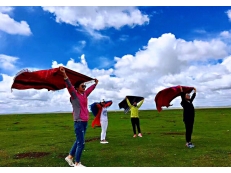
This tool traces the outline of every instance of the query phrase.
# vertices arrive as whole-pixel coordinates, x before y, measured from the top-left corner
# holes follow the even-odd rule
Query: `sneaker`
[[[195,145],[190,142],[188,145],[190,145],[191,148],[195,147],[193,146]]]
[[[191,148],[195,147],[194,146],[191,142],[187,143],[186,142],[186,147]]]
[[[80,161],[77,165],[75,164],[74,163],[74,167],[87,167],[83,165],[82,165]]]
[[[137,135],[140,137],[142,137],[142,134],[140,133]]]
[[[71,159],[67,156],[65,159],[69,165],[73,167],[74,166],[73,159]]]
[[[133,136],[133,137],[137,137],[135,133]]]
[[[105,144],[109,142],[105,141],[101,140],[103,141],[100,141],[101,144]]]
[[[105,143],[110,143],[108,141],[104,140]]]

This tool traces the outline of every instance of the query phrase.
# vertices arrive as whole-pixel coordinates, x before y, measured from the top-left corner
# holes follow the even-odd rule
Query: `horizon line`
[[[72,113],[72,111],[54,111],[52,112],[20,112],[16,113],[18,112],[10,113],[0,113],[0,115],[4,115],[17,114],[36,114],[51,113]],[[231,104],[230,106],[195,106],[195,109],[203,109],[208,108],[212,109],[217,108],[231,108]],[[172,107],[170,108],[162,108],[162,110],[166,110],[179,109],[184,109],[181,107]],[[119,110],[108,110],[108,112],[124,112],[124,110],[123,110],[117,109]],[[142,111],[149,110],[153,110],[157,111],[157,109],[138,109],[140,110],[144,110]],[[91,113],[91,111],[88,112]]]

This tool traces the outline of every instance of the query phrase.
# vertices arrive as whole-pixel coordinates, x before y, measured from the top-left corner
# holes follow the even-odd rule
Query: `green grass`
[[[192,140],[196,147],[191,149],[185,147],[185,131],[184,124],[182,120],[182,110],[163,110],[160,114],[155,110],[140,110],[140,117],[141,129],[143,134],[143,138],[133,138],[132,128],[129,114],[125,114],[121,111],[114,112],[114,111],[109,112],[109,124],[107,132],[107,139],[110,144],[100,144],[99,140],[101,128],[92,129],[91,124],[93,117],[91,113],[86,136],[86,145],[81,159],[82,163],[88,167],[231,167],[231,108],[215,108],[213,109],[196,109],[196,115]],[[71,113],[33,114],[0,115],[0,167],[69,167],[64,159],[68,153],[72,145],[75,140],[72,117]],[[44,152],[48,154],[41,157],[31,154],[28,158],[24,153],[33,153],[35,152]],[[24,157],[18,157],[24,154]]]

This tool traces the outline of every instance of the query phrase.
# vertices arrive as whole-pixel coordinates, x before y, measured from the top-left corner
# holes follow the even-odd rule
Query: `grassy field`
[[[196,115],[192,140],[196,147],[191,149],[185,147],[185,130],[182,118],[182,110],[163,110],[160,114],[155,110],[140,110],[140,117],[141,129],[143,134],[143,138],[133,138],[132,128],[129,114],[125,114],[121,111],[115,112],[109,112],[109,124],[107,132],[107,139],[110,144],[100,144],[99,140],[101,128],[92,129],[91,124],[93,117],[91,113],[86,136],[86,145],[81,159],[82,163],[88,167],[231,167],[231,108],[215,108],[213,109],[196,109]],[[67,155],[72,145],[75,140],[72,117],[71,113],[55,113],[51,114],[29,114],[7,115],[0,115],[0,167],[67,167],[69,166],[64,159]]]

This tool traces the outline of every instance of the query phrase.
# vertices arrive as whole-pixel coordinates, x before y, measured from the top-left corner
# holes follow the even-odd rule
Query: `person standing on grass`
[[[181,96],[182,102],[181,100],[181,105],[183,108],[183,121],[185,125],[186,132],[185,134],[186,142],[186,146],[189,148],[193,148],[194,146],[194,145],[191,141],[191,137],[193,132],[193,128],[194,122],[195,112],[194,107],[192,102],[196,96],[196,88],[192,89],[195,91],[190,99],[190,94],[186,93],[184,93],[182,88],[183,87],[179,86],[181,91]]]
[[[91,85],[87,90],[86,88],[86,84],[85,86],[84,81],[77,81],[73,86],[70,81],[67,75],[66,74],[64,67],[60,66],[59,68],[63,75],[66,87],[68,91],[71,96],[70,100],[73,108],[73,113],[74,127],[76,138],[76,140],[73,145],[70,151],[68,156],[65,159],[68,163],[70,166],[79,167],[86,167],[81,164],[80,159],[81,161],[82,152],[84,148],[85,144],[85,135],[89,118],[88,104],[88,100],[87,98],[89,95],[95,88],[98,83],[98,79],[95,79],[95,84]],[[73,159],[75,156],[75,164],[73,163]]]
[[[109,142],[107,141],[106,140],[106,133],[108,125],[108,116],[107,107],[111,106],[112,105],[112,101],[105,102],[103,99],[101,102],[96,104],[97,108],[98,108],[98,112],[92,123],[92,127],[94,128],[96,126],[101,126],[101,132],[100,143],[102,144],[106,144]]]
[[[132,106],[128,98],[126,96],[126,100],[131,112],[131,122],[133,130],[134,135],[133,136],[133,137],[137,137],[136,132],[136,127],[138,131],[138,136],[141,137],[142,137],[140,126],[139,116],[138,109],[140,108],[144,101],[144,99],[139,102],[137,106],[137,104],[135,101]]]

